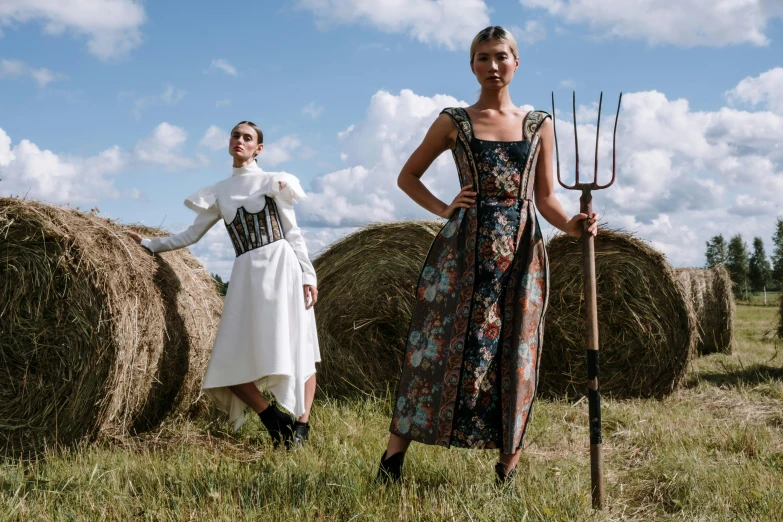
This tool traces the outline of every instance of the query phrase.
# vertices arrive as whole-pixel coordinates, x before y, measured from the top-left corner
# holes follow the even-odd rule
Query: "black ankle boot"
[[[270,404],[265,410],[258,414],[262,422],[268,431],[273,441],[274,448],[282,442],[288,444],[293,435],[293,431],[294,419],[289,415],[280,410],[276,404]]]
[[[496,482],[497,486],[503,486],[512,483],[516,472],[516,467],[507,472],[505,470],[505,466],[499,462],[495,464]]]
[[[399,452],[387,458],[386,457],[386,453],[384,451],[376,479],[376,481],[387,485],[390,482],[396,482],[400,480],[402,468],[404,462],[405,452]]]
[[[291,441],[291,446],[296,447],[304,447],[309,438],[310,428],[309,423],[303,423],[296,421],[293,425],[293,435]]]

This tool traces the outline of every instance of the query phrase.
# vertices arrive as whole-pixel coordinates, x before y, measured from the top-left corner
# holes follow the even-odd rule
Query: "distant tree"
[[[755,292],[759,292],[764,291],[770,287],[771,277],[771,268],[765,252],[763,241],[761,237],[755,237],[753,241],[753,252],[750,257],[749,262],[749,272],[748,277],[751,290]]]
[[[717,265],[726,265],[727,249],[725,240],[721,234],[713,237],[705,243],[707,247],[705,257],[706,255],[706,267],[711,268]]]
[[[776,287],[779,288],[783,287],[783,217],[778,217],[776,222],[775,231],[773,235],[773,246],[771,258],[772,260],[771,273],[771,277]]]
[[[746,296],[748,291],[749,258],[746,245],[743,241],[741,235],[737,234],[731,238],[728,244],[727,251],[726,267],[729,272],[732,282],[734,283],[735,295],[740,296]]]
[[[229,282],[223,282],[221,276],[217,274],[211,274],[214,280],[217,288],[218,293],[223,296],[225,296],[227,291],[228,286]]]

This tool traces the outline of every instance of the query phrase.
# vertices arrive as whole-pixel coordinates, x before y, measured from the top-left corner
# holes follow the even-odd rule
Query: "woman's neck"
[[[249,165],[254,162],[254,158],[251,158],[243,162],[243,161],[237,158],[234,158],[233,165],[234,168],[240,168],[245,167]]]
[[[482,88],[478,101],[473,106],[474,109],[479,110],[494,110],[499,111],[516,109],[516,107],[511,100],[507,85],[499,89],[488,89]]]

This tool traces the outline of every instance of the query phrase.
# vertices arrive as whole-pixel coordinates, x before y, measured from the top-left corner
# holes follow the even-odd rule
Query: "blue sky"
[[[783,209],[783,2],[766,0],[740,2],[624,0],[298,0],[250,2],[234,6],[203,1],[63,0],[56,6],[44,0],[3,0],[0,11],[0,195],[21,195],[87,208],[97,206],[106,216],[180,231],[194,215],[181,204],[185,196],[230,174],[230,162],[222,138],[236,122],[249,118],[265,129],[263,168],[297,174],[312,197],[296,209],[313,253],[368,221],[429,217],[395,187],[396,174],[442,107],[474,102],[479,87],[469,69],[467,48],[474,34],[488,24],[505,25],[519,38],[521,67],[510,89],[515,103],[549,110],[550,91],[556,93],[563,167],[572,172],[568,104],[572,88],[577,91],[582,149],[588,151],[599,91],[605,91],[604,130],[608,128],[618,92],[626,93],[618,137],[618,184],[595,200],[609,224],[632,230],[664,251],[675,266],[703,264],[704,241],[716,233],[762,236],[769,247],[773,221]],[[233,255],[223,230],[216,226],[193,250],[211,271],[228,276]],[[451,200],[458,186],[451,158],[444,154],[423,179],[440,198]],[[576,199],[560,191],[566,209],[576,211]],[[601,163],[606,168],[611,147],[603,140]]]

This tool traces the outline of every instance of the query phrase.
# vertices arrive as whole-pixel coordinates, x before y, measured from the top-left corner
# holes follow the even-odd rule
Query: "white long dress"
[[[202,387],[220,408],[228,412],[236,430],[243,424],[246,405],[226,387],[251,382],[270,391],[281,405],[298,417],[305,413],[304,382],[316,372],[315,363],[321,361],[313,307],[306,311],[303,284],[316,286],[316,275],[294,213],[293,202],[306,198],[297,177],[281,172],[265,172],[253,162],[245,167],[233,169],[232,176],[193,194],[185,200],[185,205],[197,213],[195,221],[187,230],[173,236],[143,240],[141,244],[153,252],[162,252],[188,246],[196,242],[222,218],[228,229],[237,217],[261,212],[269,205],[267,197],[272,198],[283,238],[238,254],[234,263],[222,315],[208,367]]]

